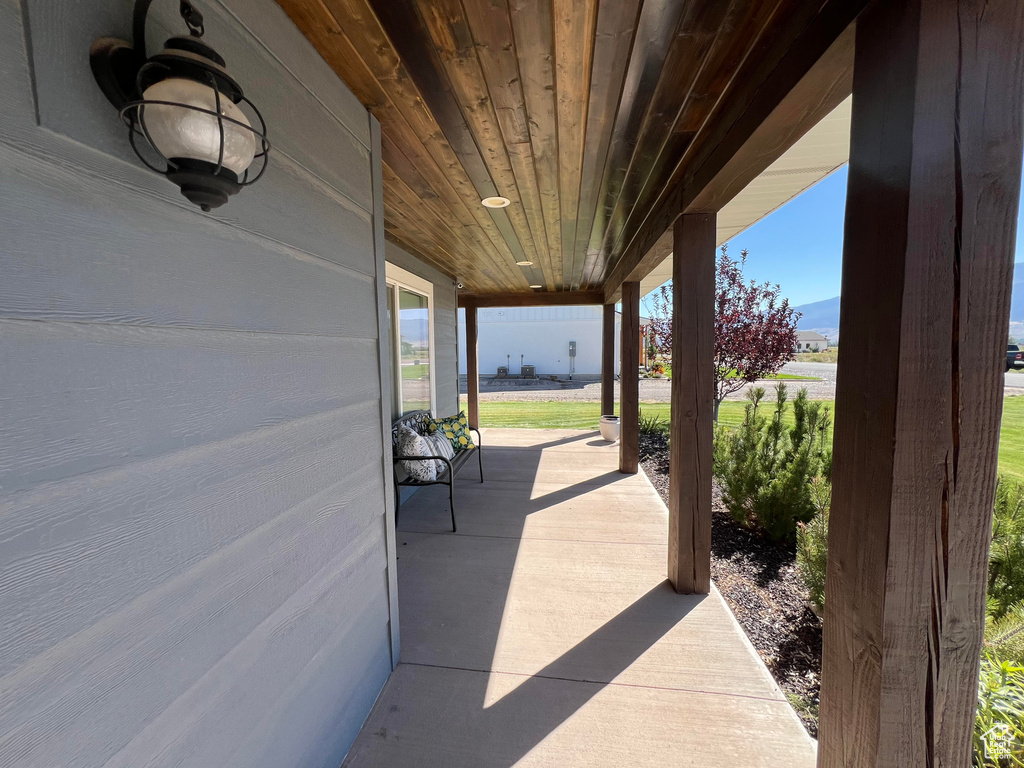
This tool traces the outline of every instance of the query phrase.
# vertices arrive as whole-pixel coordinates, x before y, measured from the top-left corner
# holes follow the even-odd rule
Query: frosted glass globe
[[[217,119],[212,115],[176,106],[158,105],[147,105],[143,108],[146,127],[154,145],[165,157],[200,160],[216,165],[218,161],[221,134]],[[156,83],[145,90],[143,96],[145,100],[176,102],[214,111],[216,107],[215,94],[210,86],[186,78],[170,78]],[[248,129],[225,120],[223,166],[240,176],[253,161],[256,147],[255,135]],[[220,101],[220,114],[247,125],[251,125],[243,112],[232,102],[222,95]]]

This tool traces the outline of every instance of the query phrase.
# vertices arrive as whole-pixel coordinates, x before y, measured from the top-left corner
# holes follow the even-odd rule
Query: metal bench
[[[457,531],[454,504],[454,479],[463,466],[468,463],[473,454],[477,455],[481,484],[484,480],[482,465],[480,430],[470,427],[470,432],[476,435],[476,448],[458,451],[452,459],[442,456],[405,456],[397,454],[398,429],[403,423],[421,434],[425,434],[427,421],[431,420],[430,413],[422,410],[408,413],[393,422],[392,431],[393,466],[395,489],[395,523],[397,527],[401,504],[401,487],[417,487],[433,485],[447,485],[449,489],[449,504],[451,515],[453,532]],[[400,463],[403,460],[414,461],[431,459],[443,461],[447,466],[434,481],[420,481],[410,477]]]

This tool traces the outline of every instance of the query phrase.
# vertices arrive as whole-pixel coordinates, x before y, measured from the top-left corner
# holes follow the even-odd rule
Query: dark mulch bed
[[[821,620],[808,608],[807,595],[796,569],[794,545],[775,543],[736,523],[723,505],[717,483],[713,490],[712,534],[712,578],[749,638],[782,689],[789,697],[811,735],[817,737],[817,714],[820,679],[822,635]],[[640,464],[667,504],[669,489],[668,480],[669,458],[667,437],[660,435],[640,435]]]

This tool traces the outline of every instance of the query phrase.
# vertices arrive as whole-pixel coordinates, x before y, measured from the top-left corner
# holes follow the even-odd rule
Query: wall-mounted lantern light
[[[129,142],[145,166],[170,178],[187,199],[206,212],[227,202],[229,197],[260,178],[266,168],[270,148],[262,116],[226,69],[224,59],[201,39],[204,32],[203,18],[188,0],[180,0],[180,13],[191,34],[168,39],[163,50],[147,58],[145,47],[146,20],[152,0],[136,0],[133,17],[134,45],[116,38],[99,38],[93,43],[89,57],[95,79],[129,130]],[[240,107],[245,103],[260,125],[257,130]],[[251,173],[254,160],[260,160],[258,172]],[[156,154],[160,159],[154,162],[148,157]]]

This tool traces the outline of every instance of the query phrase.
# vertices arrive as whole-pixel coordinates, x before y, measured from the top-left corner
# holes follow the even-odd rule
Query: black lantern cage
[[[182,102],[139,98],[128,102],[119,110],[119,116],[129,129],[129,141],[136,155],[150,169],[166,176],[181,187],[183,194],[206,211],[218,205],[218,200],[226,202],[227,196],[256,182],[265,172],[269,158],[270,144],[266,134],[266,126],[261,113],[250,100],[240,93],[237,103],[246,103],[260,123],[259,129],[223,114],[221,108],[224,96],[218,88],[214,74],[207,72],[207,83],[213,92],[215,111]],[[145,114],[147,106],[164,106],[187,110],[215,117],[219,128],[218,162],[213,164],[198,160],[164,157],[151,136],[146,124]],[[252,133],[261,150],[254,154],[253,164],[246,168],[241,177],[224,167],[225,123],[229,123]],[[144,85],[155,70],[163,70],[165,75],[149,82],[153,82],[177,75],[169,66],[157,61],[148,61],[138,72],[136,91],[144,94]],[[163,160],[163,167],[152,163],[136,143],[141,136],[151,150]],[[255,174],[249,173],[258,161],[260,166]]]
[[[206,212],[226,203],[230,196],[261,179],[267,167],[271,147],[263,116],[226,69],[225,60],[201,38],[204,34],[203,17],[187,0],[180,0],[180,13],[191,35],[170,38],[162,51],[147,59],[145,51],[145,30],[150,0],[137,0],[133,20],[134,46],[113,38],[102,38],[94,43],[91,55],[92,70],[101,88],[118,110],[119,117],[127,127],[130,145],[143,164],[177,184],[185,197]],[[216,162],[194,158],[165,156],[152,136],[151,125],[147,125],[147,108],[168,107],[215,119],[219,135]],[[213,109],[181,101],[145,98],[147,88],[168,79],[183,79],[211,89]],[[250,132],[254,141],[253,159],[240,175],[224,164],[228,128]],[[225,99],[235,105],[245,105],[258,122],[258,127],[224,113]]]

